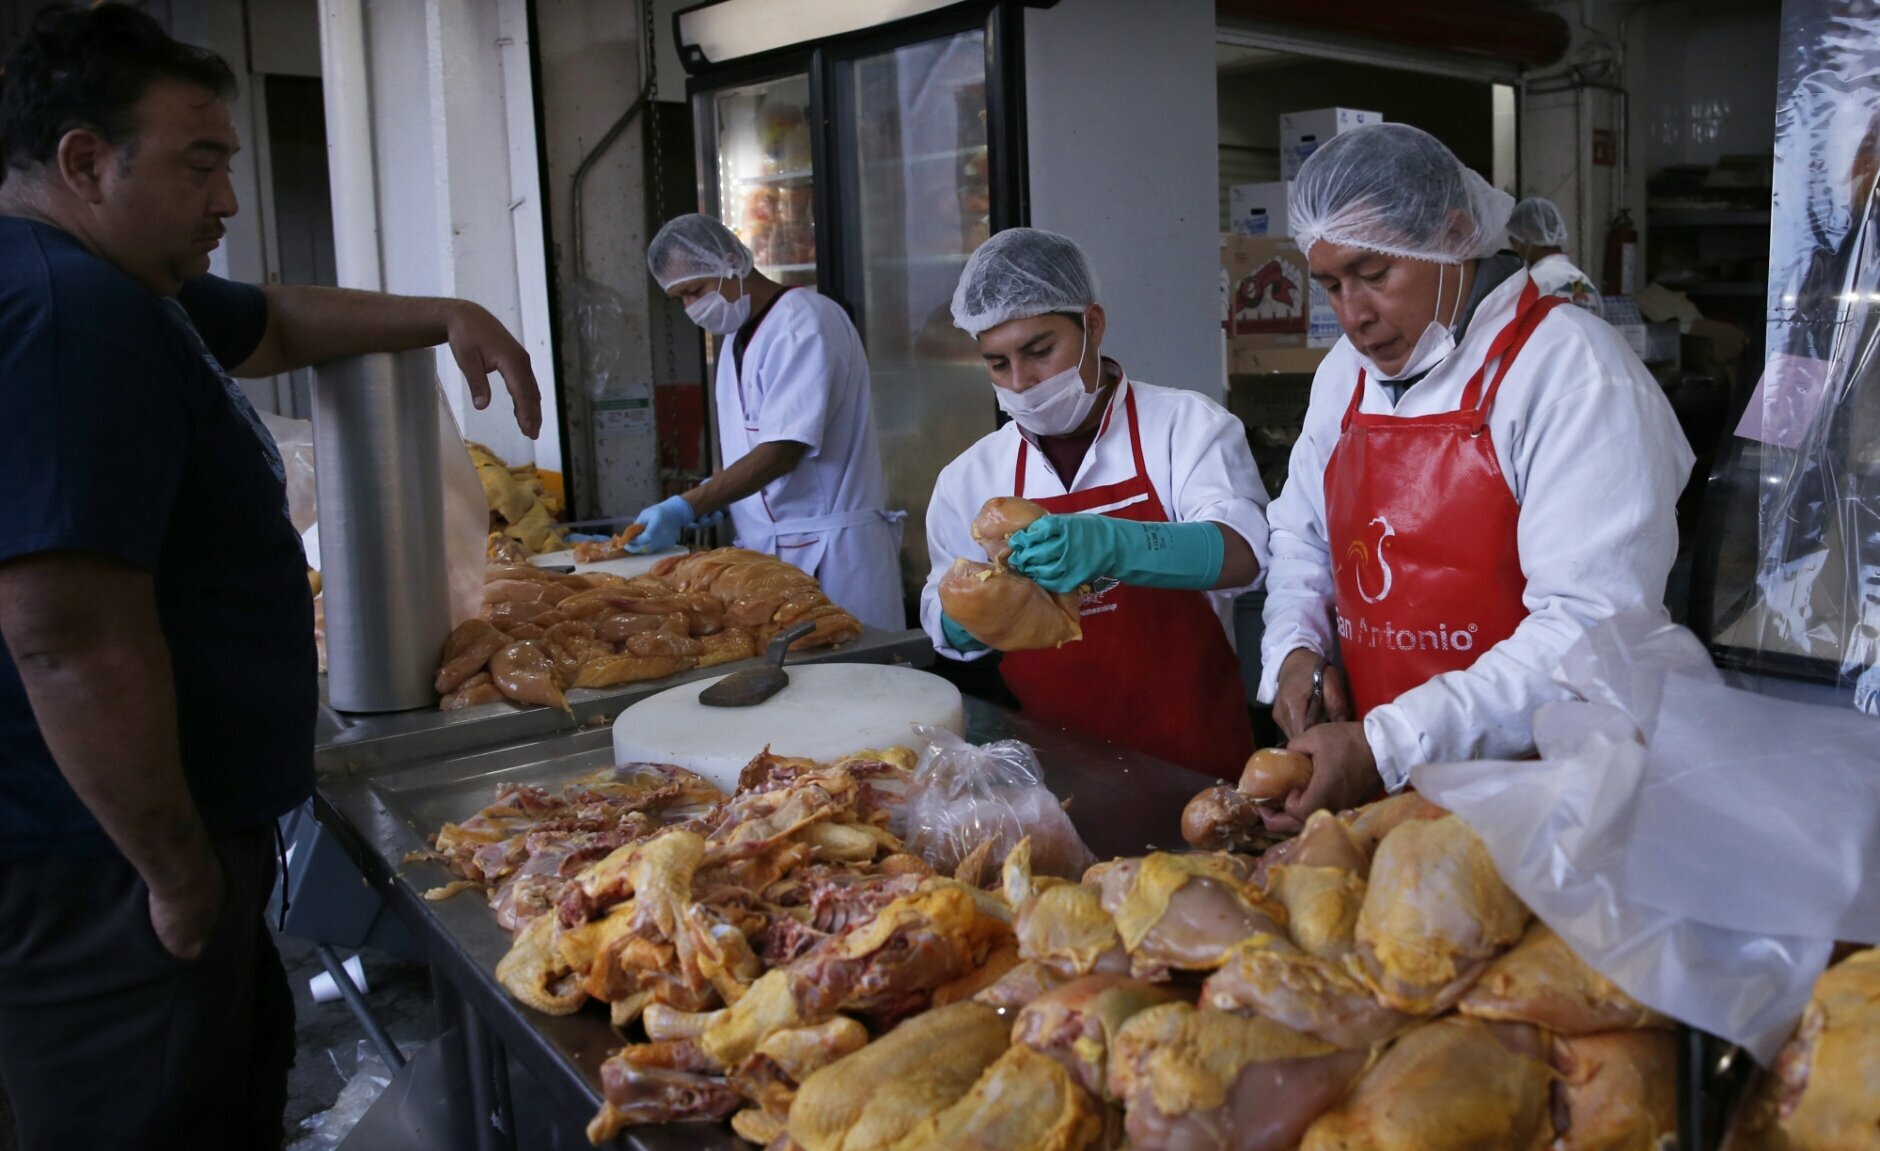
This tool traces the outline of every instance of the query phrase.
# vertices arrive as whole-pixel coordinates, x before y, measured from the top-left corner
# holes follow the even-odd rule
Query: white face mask
[[[1386,373],[1365,355],[1359,355],[1371,377],[1380,381],[1394,381],[1409,378],[1427,372],[1443,361],[1456,347],[1452,329],[1463,308],[1460,279],[1448,326],[1433,318],[1423,331],[1403,366],[1393,373]],[[1439,264],[1438,301],[1442,291],[1444,264]]]
[[[1077,364],[1034,385],[1021,393],[995,386],[995,395],[999,406],[1024,429],[1036,435],[1051,436],[1064,435],[1076,430],[1087,419],[1097,400],[1099,392],[1086,391],[1081,375],[1081,366],[1087,346],[1088,333],[1086,329]]]
[[[735,301],[728,301],[719,289],[715,289],[702,295],[685,308],[687,315],[704,330],[719,335],[733,334],[748,320],[750,312],[750,297],[746,291]]]

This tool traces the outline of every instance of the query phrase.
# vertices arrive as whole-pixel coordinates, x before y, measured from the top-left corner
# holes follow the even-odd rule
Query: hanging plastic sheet
[[[1767,365],[1737,433],[1756,443],[1749,458],[1758,461],[1758,549],[1753,584],[1746,602],[1719,619],[1714,639],[1758,668],[1835,681],[1860,703],[1880,708],[1880,579],[1880,200],[1874,187],[1880,166],[1880,7],[1862,0],[1790,0],[1784,5],[1772,222]]]
[[[1744,1045],[1765,1065],[1789,1036],[1837,939],[1880,944],[1880,723],[1852,712],[1776,700],[1725,686],[1696,637],[1653,616],[1628,615],[1603,623],[1571,649],[1554,677],[1575,699],[1542,708],[1535,721],[1540,760],[1429,765],[1411,771],[1417,789],[1463,818],[1483,838],[1506,882],[1593,967],[1654,1009]]]

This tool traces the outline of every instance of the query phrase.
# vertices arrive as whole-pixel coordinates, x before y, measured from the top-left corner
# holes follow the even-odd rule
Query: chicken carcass
[[[896,1151],[1083,1151],[1094,1146],[1103,1133],[1108,1111],[1077,1083],[1061,1063],[1023,1046],[1013,1046],[987,1067],[969,1091],[949,1107],[927,1119],[895,1146]]]
[[[1345,1050],[1367,1050],[1390,1039],[1415,1022],[1414,1018],[1385,1006],[1350,972],[1349,962],[1318,957],[1297,950],[1284,940],[1260,935],[1238,944],[1222,967],[1207,978],[1201,993],[1201,1005],[1215,1010],[1261,1016]]]
[[[1101,894],[1095,886],[1080,884],[1057,884],[1037,892],[1019,909],[1013,924],[1021,958],[1045,966],[1063,978],[1073,978],[1097,972],[1128,973],[1130,960],[1112,917],[1103,907]]]
[[[1009,540],[1012,535],[1049,514],[1048,509],[1032,501],[1018,497],[995,497],[985,502],[970,526],[970,535],[985,551],[989,560],[995,564],[1003,564],[1009,555]]]
[[[946,879],[927,879],[915,893],[896,899],[863,925],[826,940],[792,963],[765,972],[739,1001],[719,1014],[700,1036],[700,1047],[722,1067],[739,1067],[774,1031],[817,1024],[840,1012],[850,1012],[886,1025],[926,1007],[933,990],[973,970],[1009,930],[1003,923],[983,915],[972,890]]]
[[[1413,1015],[1435,1015],[1454,1005],[1495,958],[1519,940],[1529,920],[1529,911],[1502,881],[1485,846],[1459,818],[1450,815],[1440,819],[1402,823],[1379,843],[1355,932],[1360,975],[1386,1005]]]
[[[1053,650],[1082,638],[1078,593],[1052,594],[1033,581],[997,565],[982,564],[959,557],[941,580],[937,590],[945,614],[979,641],[998,651]]]
[[[1551,1073],[1542,1053],[1540,1033],[1526,1025],[1491,1024],[1461,1016],[1450,1016],[1419,1027],[1400,1038],[1364,1076],[1345,1101],[1311,1125],[1299,1147],[1304,1151],[1543,1151],[1552,1138],[1549,1092]]]
[[[1348,825],[1354,840],[1367,858],[1373,856],[1379,844],[1396,827],[1409,822],[1441,819],[1450,813],[1415,791],[1405,791],[1342,814],[1340,819]]]
[[[1124,976],[1099,974],[1081,977],[1038,996],[1019,1011],[1012,1032],[1012,1041],[1058,1060],[1071,1072],[1073,1079],[1091,1094],[1110,1102],[1107,1082],[1108,1056],[1117,1033],[1130,1018],[1151,1007],[1188,998],[1185,994],[1166,984],[1152,984]]]
[[[806,1151],[868,1151],[896,1147],[925,1122],[967,1095],[985,1070],[1008,1048],[1009,1023],[997,1010],[966,1001],[912,1017],[871,1044],[812,1073],[797,1089],[788,1119],[789,1136]]]
[[[1555,1036],[1550,1060],[1558,1078],[1554,1086],[1555,1141],[1549,1151],[1655,1151],[1675,1141],[1677,1130],[1677,1051],[1675,1038],[1669,1032],[1628,1030],[1576,1037]]]
[[[508,699],[495,684],[487,672],[478,672],[462,682],[455,690],[443,696],[439,705],[440,710],[456,710],[500,702]]]
[[[1462,1013],[1485,1019],[1531,1023],[1558,1034],[1578,1036],[1623,1029],[1672,1027],[1671,1020],[1643,1006],[1583,962],[1559,936],[1544,923],[1536,922],[1514,948],[1494,962],[1456,1005]]]
[[[1795,1035],[1780,1051],[1772,1073],[1760,1076],[1731,1125],[1724,1151],[1853,1151],[1874,1148],[1880,1124],[1880,996],[1880,949],[1867,949],[1829,968],[1819,979]]]
[[[1155,853],[1142,858],[1113,860],[1091,868],[1084,878],[1099,887],[1102,908],[1111,915],[1131,962],[1134,975],[1158,979],[1171,969],[1200,971],[1216,969],[1235,945],[1256,934],[1283,936],[1283,910],[1267,904],[1247,885],[1252,866],[1246,859],[1232,855]]]
[[[1369,1062],[1368,1052],[1340,1050],[1260,1017],[1247,1018],[1173,1003],[1142,1010],[1121,1028],[1112,1046],[1108,1082],[1113,1095],[1128,1102],[1127,1130],[1134,1148],[1190,1151],[1290,1151],[1310,1125],[1341,1099]]]

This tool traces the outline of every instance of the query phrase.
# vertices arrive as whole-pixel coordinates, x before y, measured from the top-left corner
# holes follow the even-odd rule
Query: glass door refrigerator
[[[801,28],[754,24],[746,0],[724,0],[679,12],[674,18],[697,128],[701,210],[719,215],[752,249],[759,270],[782,283],[812,286],[850,312],[867,351],[891,509],[908,511],[902,554],[903,583],[912,597],[926,578],[925,510],[940,468],[997,424],[998,411],[974,343],[951,324],[950,300],[966,258],[993,231],[1026,222],[1019,33],[1023,5],[1016,3],[922,3],[917,0],[826,0],[816,8],[830,34],[796,43]]]

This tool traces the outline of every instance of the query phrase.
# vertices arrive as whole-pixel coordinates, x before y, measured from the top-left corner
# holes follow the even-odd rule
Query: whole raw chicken
[[[1435,1015],[1455,1004],[1494,959],[1520,939],[1531,914],[1502,881],[1485,846],[1459,818],[1450,815],[1440,819],[1405,822],[1390,832],[1377,847],[1355,933],[1360,975],[1386,1005],[1411,1014]]]
[[[1126,1023],[1116,1037],[1110,1057],[1109,1087],[1114,1096],[1127,1102],[1126,1128],[1134,1148],[1167,1148],[1185,1151],[1290,1151],[1310,1125],[1341,1099],[1369,1062],[1368,1052],[1340,1050],[1261,1018],[1247,1018],[1174,1003],[1142,1010]]]
[[[1313,1124],[1300,1144],[1301,1151],[1539,1151],[1552,1140],[1549,1091],[1551,1076],[1538,1030],[1523,1025],[1491,1024],[1461,1016],[1450,1016],[1409,1031],[1370,1069],[1343,1103]]]

